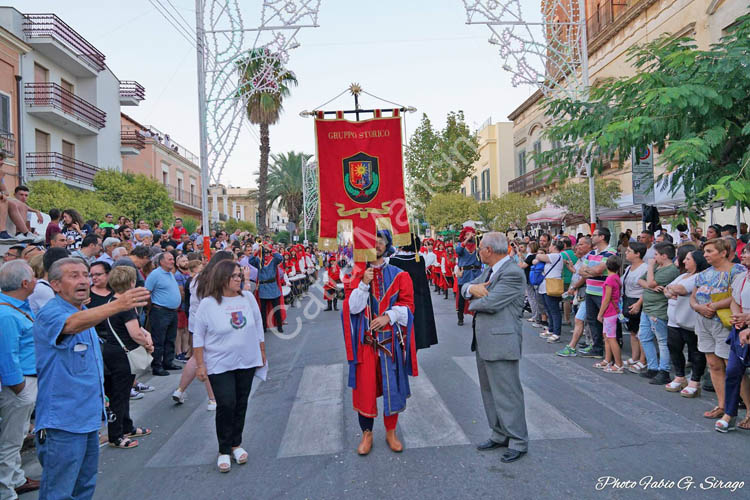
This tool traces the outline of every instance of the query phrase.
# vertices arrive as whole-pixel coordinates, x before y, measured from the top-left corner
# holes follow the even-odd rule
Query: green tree
[[[224,224],[224,229],[229,233],[231,233],[238,229],[242,231],[246,231],[252,234],[257,234],[257,228],[255,224],[251,222],[242,220],[243,221],[239,221],[233,218],[229,218]]]
[[[41,180],[29,182],[30,192],[28,202],[31,207],[46,213],[53,208],[63,209],[74,208],[83,216],[85,220],[92,219],[101,222],[107,213],[119,213],[116,205],[104,200],[97,192],[70,188],[58,181]]]
[[[575,182],[569,180],[560,187],[551,198],[552,203],[562,208],[566,209],[568,213],[585,215],[589,213],[589,191],[588,182]],[[595,178],[595,194],[597,207],[602,208],[615,208],[618,206],[616,201],[621,195],[620,183],[617,180],[611,179]]]
[[[136,174],[124,173],[113,170],[102,170],[94,177],[94,186],[97,194],[101,199],[106,200],[115,205],[117,214],[126,216],[135,221],[139,219],[153,220],[160,219],[169,221],[173,216],[173,203],[169,196],[167,189],[163,184],[142,174]]]
[[[672,194],[682,187],[690,207],[699,207],[716,197],[730,205],[739,202],[746,207],[750,204],[750,65],[750,14],[744,14],[727,29],[727,34],[706,50],[698,50],[693,38],[666,36],[630,49],[629,61],[635,69],[635,76],[604,81],[591,88],[587,103],[564,98],[547,101],[546,113],[555,123],[545,131],[548,139],[568,144],[541,155],[542,163],[556,167],[556,173],[562,177],[571,176],[586,158],[593,159],[595,167],[602,169],[604,162],[618,153],[621,158],[629,157],[632,149],[651,143],[660,154],[658,159],[667,171],[660,178],[667,178]]]
[[[459,228],[467,220],[473,220],[478,218],[478,202],[473,198],[465,196],[459,193],[438,193],[433,196],[425,210],[425,216],[427,221],[438,230],[447,229],[452,225]]]
[[[200,225],[200,221],[195,218],[191,217],[183,217],[183,226],[186,230],[188,234],[192,234],[196,231],[198,226]]]
[[[473,165],[479,158],[479,148],[477,136],[468,128],[462,111],[448,113],[445,127],[440,131],[435,131],[428,117],[423,114],[422,121],[412,136],[407,148],[405,164],[409,182],[410,201],[414,205],[417,212],[421,213],[436,193],[456,193],[463,182],[473,171]]]
[[[239,95],[249,95],[246,105],[247,117],[251,123],[259,125],[260,133],[260,163],[258,175],[258,209],[260,221],[259,229],[264,235],[267,231],[266,222],[268,188],[267,187],[270,147],[269,126],[278,122],[282,107],[283,99],[290,95],[290,86],[298,84],[295,74],[284,67],[281,61],[266,48],[259,48],[251,50],[247,58],[240,59],[237,64],[242,74],[242,84],[239,91]],[[260,83],[277,88],[275,92],[268,91],[258,92],[253,89]]]
[[[308,161],[313,155],[291,151],[275,155],[271,155],[272,163],[269,169],[269,175],[267,191],[267,201],[270,206],[278,200],[287,212],[290,221],[299,226],[303,203],[302,163]]]
[[[527,216],[540,208],[534,199],[522,195],[518,193],[507,193],[499,197],[494,196],[489,200],[478,205],[478,213],[479,219],[487,229],[494,231],[505,231],[512,227],[519,228],[524,228],[527,223]]]
[[[287,244],[291,242],[290,233],[287,231],[283,230],[278,232],[273,235],[273,241],[276,243],[280,243]]]

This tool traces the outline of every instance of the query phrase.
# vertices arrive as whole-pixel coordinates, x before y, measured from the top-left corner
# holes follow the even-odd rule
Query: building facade
[[[748,3],[720,0],[586,0],[587,37],[590,80],[592,85],[605,79],[632,76],[635,70],[628,61],[627,49],[635,45],[643,44],[664,34],[687,35],[694,37],[699,48],[708,48],[710,44],[718,42],[735,19],[748,11]],[[557,180],[548,181],[547,173],[538,169],[531,158],[534,151],[545,151],[555,146],[541,136],[550,123],[540,103],[542,93],[537,91],[507,117],[513,122],[513,134],[515,178],[509,183],[509,190],[537,198],[543,204],[549,200],[549,194],[559,185]],[[633,205],[631,167],[630,162],[613,158],[603,173],[603,177],[618,180],[623,194],[617,203],[621,206]],[[660,202],[659,197],[669,197],[666,193],[656,191],[656,203]],[[655,160],[655,175],[660,174],[657,154]],[[568,182],[580,182],[585,180],[582,176]],[[728,216],[724,223],[731,223],[734,219]]]
[[[174,216],[201,219],[201,173],[197,156],[170,138],[169,134],[164,133],[152,126],[143,125],[124,113],[121,116],[121,127],[120,150],[123,172],[142,174],[164,184],[174,204]]]
[[[22,181],[45,179],[58,180],[77,188],[92,189],[93,176],[102,168],[121,170],[122,164],[120,153],[120,106],[137,105],[145,96],[144,88],[134,81],[120,81],[106,65],[104,55],[55,14],[24,14],[11,7],[0,7],[0,26],[8,34],[24,44],[18,55],[18,65],[4,68],[12,70],[17,83],[16,105],[21,111],[11,125],[18,146],[17,159],[20,164],[19,171]]]
[[[508,192],[508,183],[515,177],[513,165],[513,122],[500,122],[492,123],[491,117],[479,128],[478,137],[480,158],[474,165],[472,174],[464,180],[461,190],[462,194],[473,197],[480,202],[488,200],[493,196],[500,196]]]
[[[258,204],[256,196],[258,191],[254,188],[248,188],[228,186],[217,184],[209,187],[209,207],[212,223],[228,220],[230,218],[240,221],[250,222],[258,226],[259,222]],[[266,226],[273,232],[285,231],[289,222],[288,216],[285,210],[280,207],[278,202],[268,207],[266,217]]]
[[[5,174],[4,181],[10,193],[19,184],[22,175],[21,168],[21,148],[18,140],[19,130],[19,117],[22,110],[21,97],[22,92],[19,79],[21,72],[20,68],[22,56],[32,50],[30,46],[4,28],[0,27],[0,150],[6,157],[2,169]]]

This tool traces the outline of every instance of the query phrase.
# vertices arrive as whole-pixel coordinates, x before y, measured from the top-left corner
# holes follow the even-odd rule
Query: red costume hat
[[[463,241],[467,234],[471,233],[476,234],[476,232],[475,228],[468,226],[466,226],[462,228],[462,229],[459,236],[459,241]]]

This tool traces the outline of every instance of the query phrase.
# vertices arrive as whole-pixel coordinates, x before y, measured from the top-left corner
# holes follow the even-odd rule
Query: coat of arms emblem
[[[351,200],[357,203],[367,203],[374,199],[379,189],[380,184],[378,158],[361,152],[343,160],[344,186],[347,194]]]

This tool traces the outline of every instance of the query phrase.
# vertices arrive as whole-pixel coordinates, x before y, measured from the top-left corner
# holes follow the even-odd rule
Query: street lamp
[[[489,43],[500,47],[500,54],[504,61],[502,68],[512,74],[511,81],[514,87],[524,84],[537,87],[546,96],[563,96],[578,100],[586,100],[589,84],[588,55],[585,10],[585,0],[542,0],[541,19],[531,22],[524,18],[519,0],[462,0],[467,14],[467,24],[485,24],[492,33]],[[589,184],[590,218],[593,232],[596,222],[595,185],[591,161],[588,153],[583,163]]]

